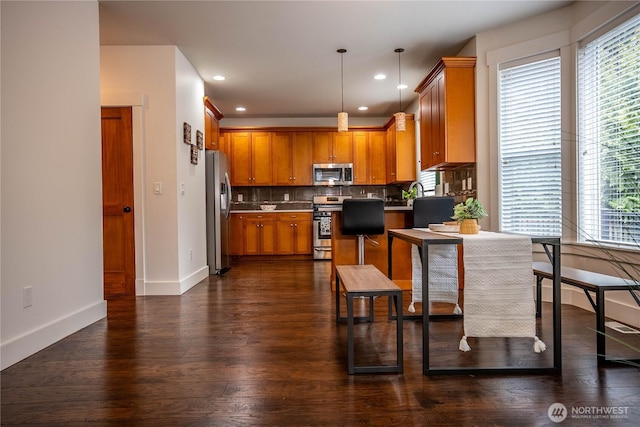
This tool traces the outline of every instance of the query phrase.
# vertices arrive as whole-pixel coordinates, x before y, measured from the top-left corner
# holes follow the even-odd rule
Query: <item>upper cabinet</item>
[[[387,183],[411,182],[416,180],[416,168],[417,170],[416,157],[415,122],[413,115],[406,114],[406,131],[397,131],[395,121],[395,116],[391,118],[386,127],[386,177]]]
[[[383,131],[353,131],[353,145],[354,185],[363,185],[370,184],[375,185],[386,184],[386,164],[385,160],[386,154],[386,133]]]
[[[312,159],[313,163],[349,163],[353,162],[353,145],[352,132],[313,132],[313,154]]]
[[[233,132],[229,134],[230,138],[231,180],[232,185],[245,186],[265,186],[272,185],[273,180],[272,175],[273,167],[271,149],[272,140],[270,132]]]
[[[205,121],[204,128],[205,148],[211,150],[222,150],[224,151],[220,143],[219,124],[219,120],[224,117],[220,110],[212,104],[208,97],[204,96],[204,117]]]
[[[284,131],[282,132],[273,132],[272,137],[273,173],[273,185],[279,186],[292,185],[312,185],[312,169],[311,165],[312,147],[312,132],[292,132]]]
[[[421,169],[442,170],[466,164],[475,162],[475,57],[443,57],[414,91],[419,92],[420,114],[420,129]]]

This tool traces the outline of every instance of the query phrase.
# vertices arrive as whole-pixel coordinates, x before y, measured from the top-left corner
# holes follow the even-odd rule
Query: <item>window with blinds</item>
[[[431,196],[435,195],[436,176],[436,172],[424,170],[419,172],[418,180],[423,186],[425,192],[425,196]]]
[[[499,185],[500,231],[546,236],[560,236],[562,231],[561,135],[561,61],[555,52],[551,57],[533,58],[515,63],[502,65],[499,74]]]
[[[638,246],[640,242],[640,195],[639,186],[640,164],[640,14],[604,34],[581,45],[578,54],[578,127],[579,131],[578,172],[578,233],[580,241]]]

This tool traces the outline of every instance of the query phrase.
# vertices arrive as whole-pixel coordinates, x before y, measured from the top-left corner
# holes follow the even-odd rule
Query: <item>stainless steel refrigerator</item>
[[[229,243],[229,219],[232,196],[229,175],[229,168],[227,156],[223,152],[206,150],[205,155],[206,177],[206,204],[207,226],[207,256],[210,274],[222,274],[230,268]]]

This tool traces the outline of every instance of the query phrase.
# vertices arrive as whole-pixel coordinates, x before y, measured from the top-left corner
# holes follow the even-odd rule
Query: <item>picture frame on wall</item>
[[[189,123],[185,122],[183,124],[183,142],[186,144],[191,144],[191,126]]]
[[[196,137],[197,147],[199,150],[203,150],[204,148],[204,136],[202,131],[198,130],[196,132]]]
[[[190,146],[191,150],[191,162],[192,164],[197,165],[198,163],[198,149],[196,145],[192,145]]]

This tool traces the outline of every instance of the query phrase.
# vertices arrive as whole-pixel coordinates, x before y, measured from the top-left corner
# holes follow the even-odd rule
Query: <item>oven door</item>
[[[313,222],[313,239],[314,259],[331,259],[331,217],[329,213],[325,213],[315,212]]]

